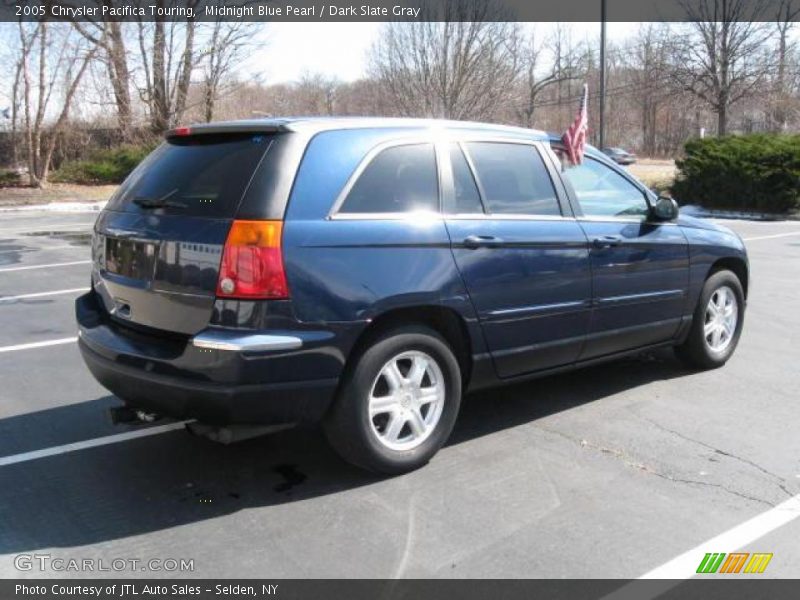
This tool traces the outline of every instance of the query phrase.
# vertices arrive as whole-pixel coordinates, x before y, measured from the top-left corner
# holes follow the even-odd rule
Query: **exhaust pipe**
[[[113,425],[126,424],[142,424],[151,423],[161,418],[158,414],[134,409],[127,406],[115,406],[108,409],[110,420]]]

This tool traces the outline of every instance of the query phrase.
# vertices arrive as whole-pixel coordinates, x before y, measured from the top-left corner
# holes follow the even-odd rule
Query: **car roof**
[[[539,130],[513,126],[477,122],[433,119],[362,117],[284,117],[215,122],[188,126],[192,134],[200,134],[244,132],[300,132],[312,134],[324,131],[348,129],[374,129],[378,128],[415,129],[429,129],[442,128],[450,130],[468,130],[520,136],[543,140],[552,139],[553,136]],[[183,134],[180,127],[167,132],[166,136],[171,137]]]

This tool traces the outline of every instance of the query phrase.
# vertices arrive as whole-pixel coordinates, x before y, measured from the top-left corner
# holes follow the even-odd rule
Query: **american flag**
[[[562,137],[562,141],[565,146],[570,163],[574,165],[581,164],[584,153],[588,126],[587,102],[588,100],[588,86],[584,83],[582,96],[577,114],[575,120]]]

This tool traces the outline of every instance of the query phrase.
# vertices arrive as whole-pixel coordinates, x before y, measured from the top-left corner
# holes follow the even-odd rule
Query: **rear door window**
[[[522,144],[491,142],[473,142],[465,144],[473,164],[484,195],[484,203],[488,212],[496,214],[514,214],[540,216],[561,216],[560,207],[553,184],[542,158],[536,148],[527,144]]]
[[[353,185],[339,210],[340,213],[400,213],[422,211],[438,212],[438,181],[434,145],[425,143],[404,145],[387,148],[379,152],[365,168]]]
[[[109,203],[108,208],[116,211],[170,214],[210,217],[233,217],[254,173],[271,142],[271,136],[260,134],[235,134],[213,135],[209,134],[170,139],[159,147],[132,172]]]

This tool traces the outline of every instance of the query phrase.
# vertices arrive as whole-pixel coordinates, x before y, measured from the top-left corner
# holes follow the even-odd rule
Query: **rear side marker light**
[[[287,299],[289,295],[282,258],[281,239],[283,221],[255,221],[235,220],[231,227],[223,251],[216,293],[219,298],[246,299]]]

